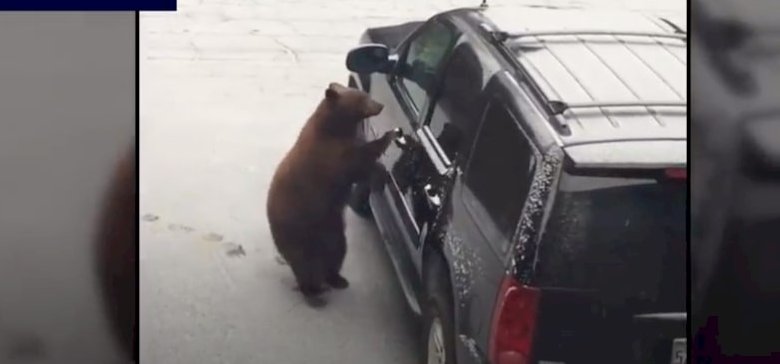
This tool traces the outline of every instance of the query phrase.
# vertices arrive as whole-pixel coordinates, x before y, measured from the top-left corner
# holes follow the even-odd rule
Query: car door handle
[[[439,208],[441,205],[441,198],[437,192],[431,184],[427,184],[423,186],[423,190],[427,201],[432,207]]]
[[[393,140],[397,147],[403,150],[407,150],[409,147],[409,142],[403,132],[401,128],[396,128],[392,130],[396,135],[396,136]]]

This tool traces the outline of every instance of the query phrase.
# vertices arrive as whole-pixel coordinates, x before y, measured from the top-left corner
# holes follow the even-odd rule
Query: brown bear
[[[114,334],[126,356],[132,356],[136,361],[136,344],[138,324],[136,315],[137,291],[137,262],[136,258],[138,246],[137,224],[138,220],[136,200],[136,185],[137,173],[135,148],[130,148],[116,166],[108,188],[104,193],[102,209],[98,223],[95,251],[96,266],[103,300]]]
[[[383,105],[371,99],[367,93],[332,82],[325,92],[325,97],[305,124],[294,145],[278,166],[272,179],[267,198],[267,215],[273,240],[279,252],[292,269],[300,290],[311,304],[326,288],[325,284],[341,290],[349,285],[340,272],[346,253],[346,243],[343,215],[352,184],[359,179],[367,177],[370,170],[395,136],[395,132],[388,132],[381,138],[361,145],[356,138],[359,125],[366,118],[377,115],[381,112]]]

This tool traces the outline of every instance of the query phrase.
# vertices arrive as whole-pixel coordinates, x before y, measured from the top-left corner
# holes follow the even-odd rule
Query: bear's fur
[[[294,145],[277,167],[269,189],[267,203],[267,215],[273,239],[279,252],[291,267],[301,292],[309,299],[316,297],[326,289],[324,284],[341,289],[348,287],[348,281],[339,274],[346,254],[343,213],[353,182],[368,176],[370,170],[395,136],[393,132],[386,133],[382,138],[363,144],[358,143],[356,136],[361,121],[381,112],[383,105],[371,99],[367,93],[331,82],[325,93],[325,97],[305,124]]]
[[[96,263],[102,296],[113,331],[125,355],[136,357],[135,339],[138,333],[136,312],[137,290],[137,264],[136,260],[137,238],[136,180],[137,174],[135,148],[131,148],[125,155],[115,168],[111,181],[104,197],[96,243]]]

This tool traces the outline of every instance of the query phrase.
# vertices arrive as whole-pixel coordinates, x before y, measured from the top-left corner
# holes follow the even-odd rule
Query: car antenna
[[[482,0],[482,3],[480,4],[480,8],[484,8],[483,9],[488,7],[487,0]]]

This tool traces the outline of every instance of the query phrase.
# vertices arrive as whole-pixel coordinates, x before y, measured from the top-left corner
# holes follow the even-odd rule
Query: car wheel
[[[449,280],[444,274],[436,273],[430,278],[426,288],[426,299],[423,309],[424,326],[423,337],[423,364],[456,364],[455,350],[454,317]]]
[[[367,183],[363,182],[356,182],[353,186],[348,203],[349,207],[359,216],[363,218],[370,219],[373,217],[372,211],[369,202],[370,189]]]

